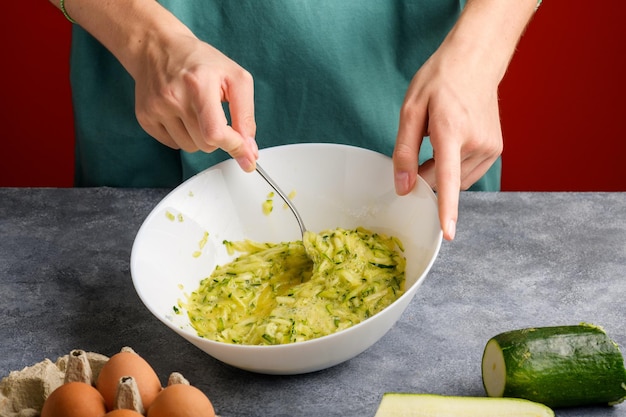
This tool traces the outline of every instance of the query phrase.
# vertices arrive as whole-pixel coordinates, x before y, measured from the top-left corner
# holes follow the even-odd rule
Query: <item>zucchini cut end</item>
[[[501,397],[503,396],[506,384],[506,365],[504,355],[501,346],[495,339],[491,339],[487,344],[484,351],[482,361],[482,377],[485,390],[488,396],[493,397]]]
[[[447,396],[432,394],[385,393],[374,417],[474,417],[479,415],[483,417],[554,417],[554,412],[547,406],[524,399],[510,398]]]

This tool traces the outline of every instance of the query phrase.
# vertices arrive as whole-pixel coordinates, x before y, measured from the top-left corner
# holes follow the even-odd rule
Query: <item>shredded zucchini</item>
[[[402,246],[398,239],[369,231],[363,228],[352,230],[336,229],[320,233],[306,232],[303,240],[276,244],[255,242],[248,240],[240,242],[223,241],[228,250],[243,254],[228,264],[217,267],[210,276],[201,281],[199,288],[190,295],[185,306],[192,325],[201,337],[222,342],[248,345],[281,344],[303,341],[324,336],[357,324],[387,307],[403,293],[405,277],[405,259],[402,255]]]

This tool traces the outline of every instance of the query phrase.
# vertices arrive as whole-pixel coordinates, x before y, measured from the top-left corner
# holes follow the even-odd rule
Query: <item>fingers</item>
[[[239,149],[224,149],[232,155],[237,160],[244,170],[250,171],[255,169],[255,162],[258,157],[258,147],[255,140],[256,128],[254,105],[254,89],[252,75],[246,71],[242,71],[227,91],[227,96],[232,122],[232,126],[235,131],[240,133],[243,137],[245,142],[244,152],[239,152]],[[246,165],[248,169],[243,166]]]
[[[461,133],[438,126],[431,134],[431,139],[436,157],[425,161],[419,168],[419,174],[437,193],[440,224],[445,240],[454,240],[458,218],[458,207],[460,190],[467,189],[485,173],[497,158],[499,152],[495,149],[492,153],[489,148],[481,148],[469,151],[463,147],[464,137]],[[400,125],[398,137],[393,156],[394,166],[394,177],[396,190],[399,195],[407,194],[414,187],[416,182],[419,148],[422,142],[422,134],[417,132],[422,132],[424,124],[405,116],[405,123]]]
[[[181,149],[188,152],[194,152],[199,150],[199,148],[189,132],[187,127],[181,118],[176,117],[172,118],[169,118],[168,121],[160,125],[156,131],[152,133],[146,129],[150,134],[162,143],[174,149]],[[202,151],[209,153],[217,149],[217,146],[205,146]]]
[[[403,104],[401,111],[398,134],[393,154],[394,174],[394,182],[397,194],[402,195],[408,194],[415,186],[417,180],[419,157],[419,150],[427,130],[427,102],[420,105],[418,96],[412,96],[408,95]],[[443,184],[438,191],[438,202],[440,223],[445,239],[450,240],[454,239],[458,214],[458,206],[461,169],[460,150],[454,141],[446,142],[444,146],[437,150],[442,162],[431,160],[427,161],[419,170],[421,176],[433,187],[437,184]]]
[[[394,179],[395,188],[398,195],[407,195],[414,187],[417,180],[419,150],[424,136],[418,132],[425,132],[426,116],[425,111],[420,113],[407,110],[406,101],[401,111],[400,117],[399,128],[393,153]]]
[[[211,151],[211,147],[218,147],[229,153],[238,163],[244,171],[249,172],[255,169],[258,150],[254,137],[256,133],[256,127],[254,119],[254,105],[252,81],[250,76],[249,85],[240,84],[236,82],[225,85],[225,92],[217,90],[212,90],[201,96],[195,106],[195,118],[191,121],[198,126],[194,141],[200,150],[207,152]],[[222,106],[222,99],[228,100],[231,112],[232,126],[229,126]]]
[[[398,134],[393,154],[394,174],[394,182],[397,194],[406,195],[414,188],[417,180],[419,157],[419,150],[423,141],[423,137],[427,130],[427,102],[420,106],[417,97],[407,96],[401,110]],[[419,170],[422,177],[433,187],[438,183],[442,184],[442,188],[438,194],[438,203],[440,223],[445,239],[450,240],[454,239],[458,214],[458,206],[460,175],[460,153],[453,150],[455,142],[450,142],[447,149],[438,150],[441,154],[443,163],[439,164],[433,160],[427,161]]]
[[[466,190],[479,180],[489,169],[497,159],[500,153],[490,153],[484,152],[472,154],[464,153],[462,149],[460,152],[461,167],[460,172],[460,190]],[[419,170],[420,175],[433,189],[437,189],[438,180],[436,174],[437,165],[435,161],[441,161],[443,157],[441,152],[437,152],[437,158],[433,157],[420,165]]]
[[[459,191],[467,189],[484,175],[500,155],[499,147],[487,147],[468,152],[458,145],[459,141],[455,140],[453,134],[449,133],[444,136],[446,140],[435,140],[436,157],[427,161],[420,166],[420,174],[437,193],[441,227],[444,234],[444,239],[453,240],[455,236],[458,217]]]
[[[225,93],[226,99],[229,103],[229,108],[232,121],[232,127],[245,138],[254,138],[256,134],[255,109],[254,106],[254,90],[253,79],[250,73],[243,71],[238,73],[236,79],[229,79]]]
[[[447,240],[453,240],[455,236],[458,217],[458,211],[459,193],[461,185],[461,153],[456,141],[450,140],[445,140],[437,149],[437,158],[434,162],[434,168],[435,184],[431,184],[437,190],[439,214],[440,223],[444,238]]]
[[[253,81],[249,73],[241,69],[239,75],[225,81],[209,74],[204,78],[196,76],[185,79],[184,87],[177,95],[173,93],[153,107],[148,107],[149,111],[138,112],[138,119],[145,131],[167,146],[191,152],[201,151],[209,153],[219,148],[225,150],[236,160],[243,170],[250,172],[254,170],[258,156],[258,148],[254,139],[256,132],[254,109]],[[228,101],[233,125],[229,126],[222,104],[223,101]]]

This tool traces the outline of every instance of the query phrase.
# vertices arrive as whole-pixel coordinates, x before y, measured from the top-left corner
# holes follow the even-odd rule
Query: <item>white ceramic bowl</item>
[[[398,237],[404,244],[407,261],[406,292],[389,307],[372,317],[346,330],[310,341],[271,346],[232,345],[200,338],[189,324],[186,314],[174,314],[174,305],[197,288],[201,279],[209,276],[215,266],[231,261],[222,242],[248,239],[264,242],[301,240],[300,230],[295,218],[277,195],[273,199],[274,210],[267,216],[261,206],[273,189],[257,173],[244,173],[232,159],[204,171],[184,182],[163,199],[153,210],[140,228],[132,249],[131,262],[132,279],[138,295],[152,313],[174,331],[216,359],[241,369],[268,374],[295,374],[316,371],[336,365],[357,355],[379,340],[397,321],[415,294],[437,256],[441,245],[442,235],[439,225],[436,198],[429,186],[420,178],[418,185],[409,195],[400,197],[395,194],[391,158],[365,149],[335,144],[294,144],[261,150],[259,162],[286,193],[296,192],[292,200],[300,213],[308,230],[318,232],[339,227],[350,229],[359,226]],[[201,245],[205,232],[209,232],[207,244]]]

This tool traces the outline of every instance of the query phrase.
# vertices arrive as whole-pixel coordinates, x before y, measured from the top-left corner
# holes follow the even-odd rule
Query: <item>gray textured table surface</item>
[[[373,347],[350,361],[327,370],[299,376],[269,376],[253,374],[221,364],[170,331],[147,311],[134,291],[129,273],[129,255],[136,231],[156,203],[167,193],[163,190],[99,189],[0,189],[0,377],[46,358],[54,359],[78,348],[111,355],[127,344],[147,359],[161,376],[178,370],[209,396],[222,417],[249,416],[373,416],[384,391],[424,392],[453,395],[484,395],[480,372],[481,353],[488,338],[502,331],[529,326],[573,324],[583,321],[602,325],[617,343],[626,347],[626,193],[462,193],[457,239],[452,243],[445,242],[432,271],[397,325]],[[557,410],[558,417],[626,416],[626,403],[615,407],[598,407]]]

